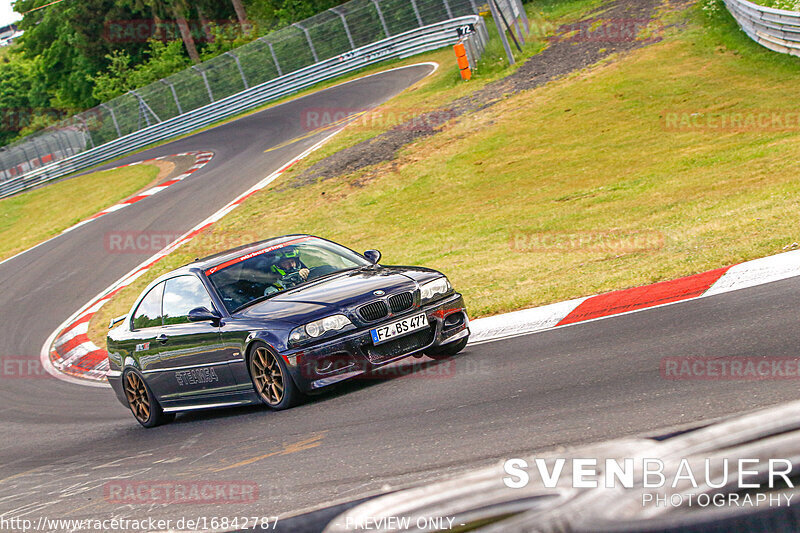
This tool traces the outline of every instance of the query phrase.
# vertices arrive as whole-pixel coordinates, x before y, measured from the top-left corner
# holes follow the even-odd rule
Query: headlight
[[[452,287],[449,281],[446,277],[443,277],[424,284],[420,286],[420,297],[422,303],[430,302],[439,297],[445,295],[451,291]]]
[[[350,320],[345,316],[340,314],[330,316],[307,324],[294,329],[289,336],[289,340],[290,344],[296,344],[314,338],[318,338],[331,331],[339,331],[353,326]]]

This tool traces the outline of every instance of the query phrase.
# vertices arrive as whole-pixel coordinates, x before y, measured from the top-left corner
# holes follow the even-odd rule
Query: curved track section
[[[800,294],[800,277],[766,285],[472,347],[453,360],[438,362],[405,361],[396,378],[354,381],[285,413],[246,408],[180,415],[174,424],[150,431],[141,429],[108,390],[73,386],[39,372],[4,373],[0,383],[0,419],[4,435],[0,458],[0,516],[32,518],[181,518],[288,514],[379,492],[527,452],[642,433],[800,398],[794,381],[679,381],[663,379],[659,367],[666,356],[796,356],[796,303]],[[377,75],[315,94],[153,150],[128,161],[191,150],[212,150],[216,156],[203,170],[163,192],[96,221],[0,265],[1,314],[0,351],[8,361],[38,361],[38,349],[66,317],[147,258],[105,252],[104,235],[112,230],[185,232],[320,140],[312,136],[284,146],[283,142],[304,135],[299,117],[305,108],[366,108],[380,103],[428,74],[431,66],[417,66]],[[211,500],[181,504],[161,499],[121,502],[108,497],[109,483],[232,483],[257,488],[256,496],[243,502]]]

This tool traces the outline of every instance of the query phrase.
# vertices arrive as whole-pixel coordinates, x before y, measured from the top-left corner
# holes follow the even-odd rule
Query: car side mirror
[[[374,265],[378,264],[381,258],[381,252],[377,250],[368,250],[363,253],[364,257]]]
[[[215,322],[219,321],[221,317],[216,311],[212,311],[204,307],[199,307],[191,310],[188,314],[188,320],[191,322],[197,322],[210,321]]]

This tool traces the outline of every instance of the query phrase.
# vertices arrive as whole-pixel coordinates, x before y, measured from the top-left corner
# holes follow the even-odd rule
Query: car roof
[[[209,269],[260,250],[300,238],[318,239],[323,241],[327,240],[308,234],[290,234],[240,246],[202,258],[197,259],[191,263],[184,265],[159,276],[154,280],[148,284],[147,288],[140,293],[138,301],[133,305],[137,305],[147,292],[160,283],[168,279],[183,275],[192,275],[197,274],[201,275]]]
[[[201,270],[206,270],[242,256],[301,237],[306,237],[317,238],[310,235],[304,234],[291,234],[264,240],[244,245],[205,257],[194,261],[176,270],[192,270],[196,269]]]

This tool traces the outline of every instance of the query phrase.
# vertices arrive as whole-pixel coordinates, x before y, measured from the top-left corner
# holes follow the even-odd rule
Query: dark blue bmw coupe
[[[330,241],[307,235],[292,235],[255,243],[193,262],[158,278],[143,291],[129,314],[112,321],[107,343],[111,370],[108,379],[120,401],[129,407],[142,426],[151,427],[173,420],[175,412],[262,402],[273,409],[286,409],[296,404],[304,394],[367,372],[410,355],[446,358],[464,349],[469,338],[469,322],[462,296],[454,291],[445,275],[427,268],[379,265],[381,253],[371,249],[362,255]]]

